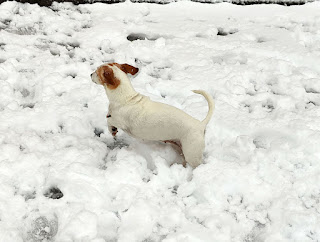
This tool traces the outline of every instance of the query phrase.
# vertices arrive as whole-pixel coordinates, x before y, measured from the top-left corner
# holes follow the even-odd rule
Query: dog
[[[214,108],[214,99],[204,91],[200,90],[193,90],[193,92],[204,96],[208,103],[209,110],[205,119],[202,122],[194,118],[177,108],[163,103],[151,101],[149,97],[142,95],[135,91],[129,79],[128,74],[134,75],[140,70],[137,68],[128,64],[109,63],[99,66],[96,71],[91,74],[91,80],[95,83],[103,86],[109,101],[109,109],[107,117],[108,128],[110,133],[114,136],[117,134],[119,128],[131,136],[139,139],[157,141],[162,141],[172,143],[178,145],[181,149],[187,163],[194,168],[202,164],[202,157],[205,146],[205,141],[204,137],[206,127],[212,116]]]

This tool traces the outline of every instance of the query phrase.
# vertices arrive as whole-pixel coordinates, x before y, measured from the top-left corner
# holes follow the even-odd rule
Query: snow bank
[[[238,6],[226,3],[208,5],[184,1],[167,5],[133,4],[129,2],[112,5],[98,3],[78,6],[67,3],[56,3],[50,8],[42,8],[37,5],[8,2],[0,4],[0,242],[45,241],[73,242],[134,241],[320,241],[320,151],[320,66],[320,6],[319,2],[289,8],[275,5],[253,6]],[[132,81],[134,88],[155,100],[173,105],[202,120],[207,112],[207,104],[202,97],[190,91],[194,89],[205,89],[215,98],[216,109],[206,132],[206,146],[203,165],[194,170],[183,168],[181,155],[168,144],[136,140],[119,131],[116,141],[108,132],[106,122],[108,100],[102,87],[91,82],[90,75],[100,64],[113,61],[132,64],[140,68],[140,72]]]

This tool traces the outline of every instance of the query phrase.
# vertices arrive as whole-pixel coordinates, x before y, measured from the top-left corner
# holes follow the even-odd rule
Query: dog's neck
[[[112,106],[121,106],[128,103],[128,102],[133,101],[137,98],[136,97],[140,95],[139,93],[135,91],[131,84],[129,80],[127,81],[122,81],[120,85],[115,89],[111,90],[106,87],[108,86],[104,86],[106,93],[110,102],[111,105],[112,103]]]

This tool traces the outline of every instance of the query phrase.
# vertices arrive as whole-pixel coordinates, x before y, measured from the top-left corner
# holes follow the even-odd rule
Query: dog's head
[[[117,88],[121,83],[121,81],[125,78],[127,73],[128,74],[135,75],[139,70],[139,69],[128,64],[109,63],[107,64],[101,65],[96,71],[91,74],[91,78],[93,82],[97,84],[102,85],[108,89],[112,90]]]

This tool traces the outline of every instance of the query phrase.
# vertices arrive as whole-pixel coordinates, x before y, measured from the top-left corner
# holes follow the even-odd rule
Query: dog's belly
[[[171,133],[162,132],[159,130],[154,130],[150,131],[150,130],[147,131],[139,130],[123,129],[124,132],[133,137],[141,139],[150,140],[155,140],[153,141],[160,140],[168,140],[177,139],[178,141],[178,135],[170,134]]]
[[[152,140],[156,141],[161,140],[161,141],[166,140],[178,140],[181,138],[177,135],[168,133],[160,132],[154,132],[154,130],[151,134],[151,132],[139,132],[132,135],[141,139]]]
[[[141,139],[158,141],[159,140],[163,141],[166,140],[180,140],[183,135],[191,131],[191,128],[186,127],[179,125],[174,125],[172,124],[164,126],[160,124],[146,125],[147,124],[143,125],[140,125],[136,127],[132,127],[124,129],[124,132],[133,137]]]
[[[133,137],[147,140],[179,140],[186,134],[200,128],[200,122],[184,112],[176,108],[165,104],[153,102],[149,102],[143,106],[134,107],[130,107],[130,109],[123,109],[122,112],[117,120],[119,124],[123,124],[123,126],[119,125],[118,127],[120,128],[128,134]]]

